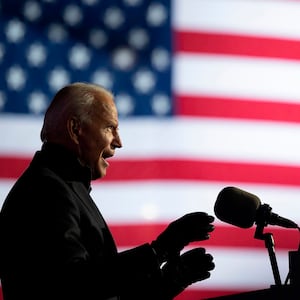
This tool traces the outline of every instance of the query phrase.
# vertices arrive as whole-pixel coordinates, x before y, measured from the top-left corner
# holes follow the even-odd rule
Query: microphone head
[[[235,187],[225,187],[218,195],[214,207],[214,211],[216,215],[220,220],[233,225],[243,228],[248,228],[252,227],[255,221],[257,209],[260,207],[261,203],[260,199],[255,195],[247,192]]]

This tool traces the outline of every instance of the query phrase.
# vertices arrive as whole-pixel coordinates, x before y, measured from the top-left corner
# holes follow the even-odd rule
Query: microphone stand
[[[254,237],[257,239],[264,240],[265,244],[265,248],[266,247],[268,251],[271,264],[274,278],[275,282],[275,286],[282,286],[279,270],[275,253],[273,234],[271,233],[263,233],[265,226],[269,225],[268,224],[267,221],[271,211],[271,209],[268,204],[264,204],[257,210],[256,221],[257,226]]]

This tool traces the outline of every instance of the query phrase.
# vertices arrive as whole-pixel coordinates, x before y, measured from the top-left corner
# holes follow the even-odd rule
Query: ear
[[[67,122],[67,127],[68,133],[71,139],[75,144],[79,144],[79,137],[81,129],[81,125],[79,119],[75,117],[70,117]]]

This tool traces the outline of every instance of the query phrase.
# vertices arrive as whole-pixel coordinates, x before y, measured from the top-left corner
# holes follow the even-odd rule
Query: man
[[[45,115],[44,122],[41,132],[42,148],[36,153],[29,166],[12,188],[3,205],[0,216],[0,271],[4,300],[12,300],[29,299],[34,300],[53,299],[74,300],[151,299],[159,300],[172,299],[192,283],[208,278],[214,266],[211,255],[205,253],[205,248],[196,248],[182,254],[181,250],[192,241],[208,240],[210,232],[214,229],[212,223],[214,218],[200,211],[188,214],[170,224],[151,244],[147,244],[119,253],[109,229],[102,216],[89,194],[91,181],[104,176],[109,165],[106,159],[114,155],[116,148],[123,147],[118,131],[118,116],[112,93],[98,86],[84,83],[73,83],[63,88],[56,94]]]

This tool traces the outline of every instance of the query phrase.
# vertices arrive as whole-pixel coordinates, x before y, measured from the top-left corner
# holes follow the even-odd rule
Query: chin
[[[107,171],[107,167],[105,166],[100,165],[96,165],[93,169],[92,167],[92,180],[99,179],[100,179],[106,176]]]
[[[103,170],[103,169],[99,170],[98,169],[97,176],[98,174],[97,178],[102,178],[106,176],[106,169]]]

